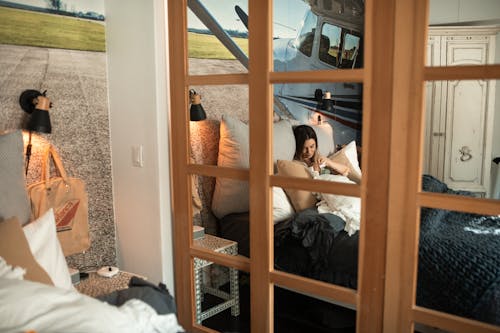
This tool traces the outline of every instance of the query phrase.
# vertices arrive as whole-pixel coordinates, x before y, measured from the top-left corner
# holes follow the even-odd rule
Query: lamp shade
[[[51,133],[51,125],[49,113],[48,111],[39,109],[35,109],[33,113],[32,113],[29,121],[27,125],[27,130],[43,133]]]
[[[194,91],[195,90],[190,90],[190,98],[191,102],[190,111],[190,120],[193,121],[198,121],[205,120],[206,118],[206,114],[201,104],[201,96]]]
[[[30,131],[34,131],[44,133],[51,133],[51,125],[49,113],[49,110],[51,106],[51,102],[49,100],[45,95],[46,92],[42,93],[36,90],[26,90],[20,95],[19,102],[23,110],[31,115],[27,125],[26,129]]]

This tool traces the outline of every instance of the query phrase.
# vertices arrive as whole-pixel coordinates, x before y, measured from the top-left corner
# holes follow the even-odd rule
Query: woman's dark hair
[[[300,160],[304,144],[306,140],[310,139],[314,139],[315,143],[316,143],[316,147],[318,147],[317,137],[316,133],[312,127],[307,125],[299,125],[293,128],[294,136],[295,136],[296,146],[294,158],[296,160]]]

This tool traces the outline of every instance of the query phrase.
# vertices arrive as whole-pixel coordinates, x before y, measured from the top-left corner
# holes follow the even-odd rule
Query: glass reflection
[[[291,121],[293,125],[302,124],[322,127],[325,135],[329,126],[331,134],[324,138],[319,138],[319,147],[326,145],[323,155],[328,156],[343,146],[355,141],[357,145],[361,145],[362,139],[362,113],[363,85],[359,83],[322,82],[318,83],[311,82],[298,84],[286,83],[273,85],[274,102],[273,106],[274,110],[275,120],[281,120],[286,119]],[[327,151],[330,144],[334,146],[334,151]]]
[[[419,243],[418,280],[416,304],[424,307],[498,325],[498,295],[500,291],[500,287],[497,282],[500,278],[500,259],[498,255],[500,247],[500,218],[496,216],[491,216],[428,208],[422,208]],[[424,182],[431,186],[438,187],[436,180],[431,178],[424,178]]]
[[[248,29],[244,21],[248,6],[246,1],[236,0],[219,1],[207,0],[190,0],[188,4],[188,42],[189,74],[194,75],[219,74],[242,73],[247,72],[248,64]]]
[[[500,199],[498,164],[498,158],[500,154],[500,105],[494,101],[499,97],[499,86],[498,81],[477,80],[458,80],[456,81],[434,81],[426,83],[426,115],[424,139],[423,173],[434,177],[446,186],[446,192],[452,194],[467,194],[487,198]],[[424,191],[429,190],[424,187]]]
[[[500,59],[498,47],[500,39],[498,26],[500,22],[500,1],[477,1],[471,0],[451,1],[431,0],[430,3],[428,40],[431,57],[428,57],[428,66],[455,66],[469,64],[487,64],[500,63]],[[495,43],[497,46],[495,52]]]
[[[275,332],[279,333],[298,332],[331,332],[356,333],[356,311],[309,296],[276,286],[274,289],[275,299]]]
[[[195,257],[194,259],[195,317],[195,322],[209,328],[223,332],[233,331],[242,332],[250,332],[249,280],[248,275],[233,268],[226,267]],[[232,254],[233,243],[227,241],[207,234],[206,236],[195,240],[195,245],[219,252],[223,252],[227,254]],[[222,249],[215,247],[226,247]]]
[[[295,71],[324,70],[340,68],[362,68],[362,43],[364,12],[364,2],[355,0],[347,2],[328,1],[320,2],[316,1],[304,2],[296,0],[292,1],[275,0],[274,19],[274,38],[273,50],[274,58],[274,71]],[[283,26],[293,30],[298,27],[294,36],[290,31],[283,31]]]

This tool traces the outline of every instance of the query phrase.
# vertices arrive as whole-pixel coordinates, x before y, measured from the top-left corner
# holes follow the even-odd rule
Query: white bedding
[[[109,333],[118,332],[122,333],[129,332],[133,333],[148,332],[176,333],[184,331],[178,324],[175,314],[158,315],[154,309],[142,301],[134,299],[128,301],[120,307],[113,306],[77,292],[63,289],[25,280],[9,279],[0,277],[0,332],[24,332],[30,330],[47,333],[54,332],[98,332]]]
[[[320,201],[317,203],[318,213],[329,213],[334,214],[344,219],[346,223],[344,230],[351,236],[360,229],[360,218],[361,202],[360,198],[340,195],[325,193],[317,193]],[[324,180],[337,182],[350,183],[354,184],[356,182],[349,180],[346,176],[327,174],[320,175],[315,175],[314,178],[320,180]]]

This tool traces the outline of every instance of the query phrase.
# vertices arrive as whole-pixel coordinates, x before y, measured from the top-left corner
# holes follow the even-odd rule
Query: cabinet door
[[[446,92],[446,129],[444,171],[443,180],[452,188],[480,192],[487,192],[487,185],[489,181],[489,163],[485,163],[486,151],[485,139],[486,131],[486,125],[488,86],[488,82],[483,80],[465,80],[463,81],[448,81],[445,88]],[[442,49],[444,53],[446,65],[479,64],[486,63],[488,52],[487,39],[476,36],[471,37],[463,36],[443,37],[445,41]]]
[[[440,81],[429,81],[425,83],[426,95],[426,121],[424,141],[424,158],[423,173],[431,175],[439,179],[443,179],[444,161],[445,135],[446,126],[445,107],[441,102],[443,94],[442,90],[443,83]],[[441,52],[440,36],[430,36],[428,40],[427,49],[427,66],[439,66],[441,62],[440,58]]]
[[[443,37],[442,48],[441,52],[442,56],[441,60],[442,64],[447,66],[464,65],[478,65],[487,63],[488,53],[488,44],[489,38],[484,36],[446,36],[448,37]]]
[[[466,81],[448,81],[447,86],[447,110],[453,110],[453,112],[447,112],[446,123],[446,148],[444,174],[444,181],[452,188],[480,192],[486,192],[485,180],[486,176],[484,159],[485,155],[484,147],[486,99],[488,87],[487,81],[481,80],[468,80]]]

